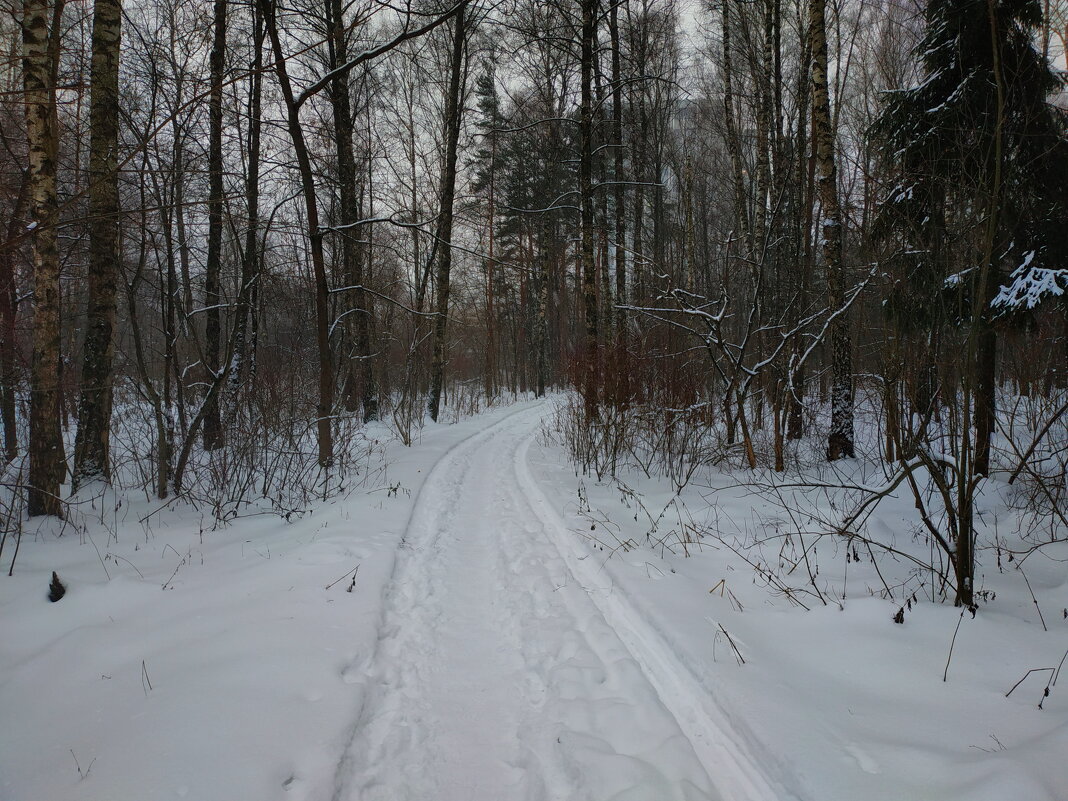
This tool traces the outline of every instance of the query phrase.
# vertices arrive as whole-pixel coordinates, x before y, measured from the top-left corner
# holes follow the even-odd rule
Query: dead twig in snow
[[[1041,624],[1042,624],[1044,631],[1048,632],[1048,628],[1045,621],[1036,597],[1030,584],[1021,566],[1017,564],[1017,568],[1023,577],[1039,616]]]
[[[949,668],[956,639],[963,617],[965,611],[967,611],[968,607],[962,609],[959,617],[952,637],[943,677],[943,682],[947,682]],[[975,615],[974,609],[972,614]]]
[[[354,569],[349,571],[338,579],[325,586],[324,590],[328,590],[345,579],[351,576],[352,577],[352,581],[347,591],[351,593],[355,585],[356,575],[361,565],[359,563]]]
[[[95,758],[91,761],[86,769],[83,771],[73,749],[69,749],[76,764],[76,768],[79,774],[80,780],[85,779],[89,774],[93,765],[97,759]]]
[[[141,674],[143,690],[146,697],[153,688],[149,675],[148,676],[145,660],[142,660],[142,674]]]

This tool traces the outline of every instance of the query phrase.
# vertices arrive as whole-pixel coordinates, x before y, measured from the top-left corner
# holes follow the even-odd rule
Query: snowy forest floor
[[[1049,673],[1032,674],[1008,699],[1004,694],[1031,669],[1057,666],[1068,645],[1064,552],[1046,548],[1027,562],[1028,591],[1021,570],[984,565],[985,602],[975,618],[914,592],[902,626],[891,621],[906,599],[886,597],[874,565],[830,541],[820,544],[829,602],[804,610],[766,580],[773,572],[735,544],[780,519],[777,503],[725,471],[709,470],[676,495],[669,483],[632,475],[601,481],[578,475],[552,434],[555,400],[499,408],[453,425],[428,425],[410,449],[382,433],[364,484],[288,522],[270,515],[239,517],[214,530],[194,508],[127,499],[79,532],[50,523],[26,528],[13,577],[0,577],[0,794],[2,801],[240,800],[628,801],[852,801],[1064,799],[1068,781],[1068,688],[1053,687],[1039,710]],[[909,500],[903,496],[883,503],[871,525],[908,540]],[[68,585],[66,598],[49,604],[46,587],[54,569]]]

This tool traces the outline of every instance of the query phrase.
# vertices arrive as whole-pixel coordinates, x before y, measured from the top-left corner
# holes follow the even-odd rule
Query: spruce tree
[[[976,461],[981,475],[989,470],[989,435],[993,428],[993,387],[997,318],[1009,311],[1034,307],[1045,297],[1062,293],[1068,282],[1068,247],[1061,231],[1068,216],[1068,148],[1065,115],[1048,101],[1061,82],[1037,49],[1033,35],[1042,19],[1039,0],[931,0],[926,7],[926,29],[917,54],[925,74],[920,85],[891,92],[873,129],[890,184],[878,217],[878,236],[896,247],[893,270],[897,280],[889,302],[890,311],[931,331],[947,323],[963,324],[974,343],[969,366],[976,377]]]
[[[498,145],[505,124],[496,83],[496,70],[495,53],[483,59],[480,72],[476,78],[475,89],[477,111],[476,128],[478,145],[475,150],[473,168],[474,176],[473,191],[484,198],[487,217],[487,254],[483,263],[485,274],[486,337],[484,351],[485,392],[489,403],[497,394],[497,317],[496,302],[499,281],[496,252],[498,222],[497,217]]]
[[[1043,20],[1039,0],[930,0],[925,11],[926,28],[917,53],[924,76],[918,86],[889,92],[883,112],[873,128],[889,188],[880,209],[877,233],[894,252],[888,267],[896,280],[888,302],[891,313],[921,329],[931,338],[955,330],[960,346],[953,356],[962,376],[960,408],[964,424],[956,466],[958,486],[954,554],[958,604],[973,605],[974,537],[971,500],[977,478],[989,474],[991,437],[994,427],[998,320],[1008,311],[1027,305],[1017,299],[1062,293],[1065,283],[1066,245],[1062,231],[1068,215],[1068,147],[1064,115],[1048,102],[1060,81],[1035,46],[1034,32]]]

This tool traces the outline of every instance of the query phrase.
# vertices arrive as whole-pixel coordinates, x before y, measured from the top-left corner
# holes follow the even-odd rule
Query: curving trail
[[[621,593],[598,589],[604,582],[540,491],[527,466],[527,453],[548,409],[544,406],[517,412],[454,447],[433,469],[417,498],[389,589],[376,654],[351,680],[366,683],[365,701],[336,774],[334,801],[480,801],[728,799],[732,801],[770,801],[778,797],[755,764],[731,738],[710,700]]]

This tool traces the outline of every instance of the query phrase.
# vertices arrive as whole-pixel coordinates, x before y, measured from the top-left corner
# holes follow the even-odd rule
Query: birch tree
[[[62,517],[60,490],[66,471],[60,416],[60,262],[57,238],[59,221],[56,170],[58,131],[54,64],[64,0],[25,0],[23,8],[23,64],[28,162],[27,181],[30,206],[34,305],[33,336],[30,389],[29,491],[27,508],[30,515],[51,515]]]
[[[835,148],[836,133],[831,112],[829,95],[825,0],[809,0],[808,15],[811,59],[811,85],[813,132],[820,204],[823,210],[819,225],[822,252],[827,279],[829,308],[834,316],[830,326],[831,369],[831,425],[828,437],[827,456],[829,461],[854,457],[854,428],[852,350],[848,310],[845,305],[845,270],[843,262],[843,217],[838,193]]]

